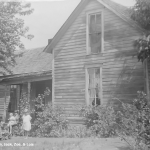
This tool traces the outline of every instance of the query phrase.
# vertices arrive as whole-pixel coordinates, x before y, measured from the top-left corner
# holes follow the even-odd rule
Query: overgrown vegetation
[[[36,112],[36,117],[33,123],[33,127],[32,129],[31,136],[44,137],[59,137],[61,131],[67,128],[67,120],[62,116],[63,112],[63,109],[60,107],[54,107],[50,104],[49,104],[45,106],[42,104],[37,104],[38,109],[40,109],[40,111]],[[41,99],[38,98],[37,101],[40,102],[41,102]]]
[[[132,13],[131,18],[137,22],[138,22],[138,23],[143,29],[150,30],[150,16],[149,18],[150,14],[150,1],[148,0],[135,0],[135,4],[133,8],[132,9]]]
[[[150,35],[148,34],[146,35],[145,35],[141,38],[137,40],[135,40],[134,45],[134,46],[137,50],[138,52],[137,56],[139,61],[144,62],[144,60],[148,59],[149,61],[150,55]]]
[[[131,18],[136,21],[139,25],[140,26],[145,30],[144,36],[140,38],[134,42],[134,45],[138,51],[138,60],[142,62],[146,59],[149,59],[150,57],[150,16],[149,18],[150,14],[150,1],[148,0],[135,0],[135,4],[132,9]]]
[[[31,136],[42,137],[59,137],[61,131],[67,128],[67,123],[68,123],[65,117],[63,116],[64,112],[63,108],[55,106],[54,107],[51,103],[45,104],[44,100],[46,96],[50,94],[51,90],[50,92],[49,88],[46,88],[44,94],[39,94],[37,98],[34,100],[33,101],[35,105],[35,108],[30,112],[34,112],[35,114],[35,116],[32,128],[31,135]]]
[[[83,107],[81,110],[82,115],[85,117],[85,123],[86,127],[92,131],[95,136],[102,137],[110,137],[116,135],[115,126],[115,112],[112,106],[111,105],[105,106],[104,106],[100,105],[102,106],[92,107],[94,106]]]
[[[145,93],[138,91],[137,94],[137,98],[133,100],[132,104],[124,103],[118,100],[118,103],[122,103],[119,106],[119,110],[114,110],[114,109],[113,105],[104,106],[92,107],[86,107],[81,109],[82,114],[85,116],[86,120],[86,127],[92,131],[96,136],[101,137],[109,137],[117,135],[127,142],[132,150],[145,150],[149,148],[150,148],[150,109],[148,101]]]
[[[26,92],[23,92],[21,95],[19,106],[20,114],[20,116],[22,116],[24,112],[24,111],[26,107],[29,111],[30,109],[30,99],[29,101],[28,96]]]
[[[142,92],[138,92],[137,100],[136,98],[133,102],[133,104],[126,104],[122,103],[122,107],[121,110],[123,111],[119,111],[116,116],[116,117],[118,120],[117,124],[119,125],[120,129],[118,132],[118,135],[123,139],[135,150],[144,150],[149,147],[150,149],[150,110],[146,96],[147,95]]]
[[[91,106],[85,107],[85,106],[80,109],[81,115],[85,117],[85,126],[73,126],[69,125],[64,114],[64,109],[60,107],[55,107],[50,104],[44,105],[44,100],[45,96],[50,92],[48,91],[43,94],[44,95],[39,95],[34,101],[36,108],[36,115],[35,119],[33,123],[31,134],[30,136],[37,137],[60,137],[75,138],[98,137],[110,137],[119,136],[124,140],[130,145],[131,149],[138,150],[145,150],[145,148],[150,146],[150,110],[148,101],[146,95],[142,92],[137,92],[137,98],[133,100],[131,104],[124,103],[118,100],[118,103],[122,103],[119,106],[119,110],[114,109],[114,106],[111,104],[104,106],[103,105],[99,106]]]

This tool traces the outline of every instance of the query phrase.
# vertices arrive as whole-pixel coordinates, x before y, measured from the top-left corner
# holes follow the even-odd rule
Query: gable
[[[130,16],[129,12],[126,7],[123,6],[111,1],[112,0],[81,0],[81,1],[74,11],[73,12],[68,19],[60,29],[54,37],[52,41],[46,48],[44,51],[49,52],[51,53],[54,48],[58,42],[66,32],[70,26],[71,26],[74,21],[85,7],[86,7],[87,4],[92,1],[96,1],[102,5],[104,6],[102,7],[109,9],[111,12],[112,13],[119,17],[123,20],[127,22],[128,24],[136,29],[137,29],[142,33],[146,32],[140,27],[131,19],[130,20]]]
[[[92,10],[97,11],[102,10],[104,15],[104,42],[105,50],[103,51],[114,50],[122,50],[124,49],[123,45],[129,45],[131,49],[133,45],[131,41],[132,41],[138,38],[141,34],[137,29],[131,26],[125,21],[118,16],[113,13],[108,9],[98,2],[96,1],[90,1],[86,6],[80,13],[77,17],[72,24],[61,38],[60,40],[55,47],[55,57],[61,52],[59,51],[64,51],[68,53],[72,50],[69,49],[74,49],[74,52],[71,52],[73,56],[74,53],[78,53],[76,49],[82,47],[82,53],[84,50],[84,56],[86,53],[86,16],[87,12],[94,11]],[[59,57],[58,58],[61,60]]]

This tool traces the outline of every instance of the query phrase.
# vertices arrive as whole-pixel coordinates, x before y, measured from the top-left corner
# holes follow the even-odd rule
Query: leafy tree
[[[20,38],[23,37],[24,37],[28,39],[32,39],[33,37],[33,35],[27,34],[29,28],[24,26],[24,20],[19,16],[23,16],[31,14],[33,11],[33,9],[29,7],[31,7],[30,3],[24,3],[20,1],[8,1],[10,2],[1,1],[0,4],[0,67],[1,67],[3,71],[0,71],[0,73],[4,74],[7,73],[11,73],[10,69],[10,65],[11,66],[15,65],[15,55],[14,53],[16,49],[23,49],[24,47],[23,43],[22,43]]]
[[[132,7],[132,12],[131,17],[132,19],[138,22],[141,27],[147,30],[150,30],[150,0],[136,0],[136,2],[133,8]]]
[[[147,33],[141,38],[135,41],[134,46],[137,48],[138,52],[138,60],[142,62],[146,59],[150,57],[150,31],[149,33],[150,29],[150,0],[136,0],[136,2],[133,8],[132,7],[132,11],[131,18],[137,22]]]
[[[134,45],[138,51],[138,55],[137,56],[139,61],[143,62],[145,59],[149,59],[150,57],[150,35],[147,35],[143,36],[143,37],[139,39],[134,42]]]

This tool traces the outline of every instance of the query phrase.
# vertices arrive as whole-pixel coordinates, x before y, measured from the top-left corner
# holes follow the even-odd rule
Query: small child
[[[16,120],[14,116],[13,117],[13,113],[10,113],[9,116],[9,120],[8,118],[9,121],[7,125],[9,128],[9,132],[11,135],[12,131],[12,127],[15,123],[16,125]]]
[[[24,131],[24,135],[26,136],[26,140],[27,139],[29,131],[31,130],[31,122],[30,122],[32,118],[28,112],[28,109],[25,109],[24,111],[24,115],[22,117],[23,123],[22,127]]]
[[[16,120],[16,124],[18,124],[19,120],[19,115],[17,109],[14,114],[15,120]]]

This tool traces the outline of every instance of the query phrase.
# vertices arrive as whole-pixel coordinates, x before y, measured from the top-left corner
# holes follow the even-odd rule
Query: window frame
[[[102,10],[100,11],[91,11],[86,13],[86,51],[87,55],[89,55],[100,54],[104,52],[104,22],[103,11]],[[101,28],[101,32],[102,30],[101,35],[101,51],[98,53],[91,53],[91,50],[89,48],[89,41],[90,43],[89,34],[89,27],[90,15],[92,15],[93,14],[97,15],[95,14],[101,14],[101,24],[102,22]]]
[[[88,69],[93,68],[99,68],[100,70],[100,89],[101,93],[100,94],[100,101],[101,105],[103,102],[103,98],[102,83],[102,63],[101,65],[99,64],[97,65],[91,65],[85,66],[85,76],[86,74],[85,80],[86,84],[85,85],[85,90],[86,88],[85,93],[85,97],[87,106],[92,105],[90,104],[89,91],[88,93],[89,85],[89,78]]]

